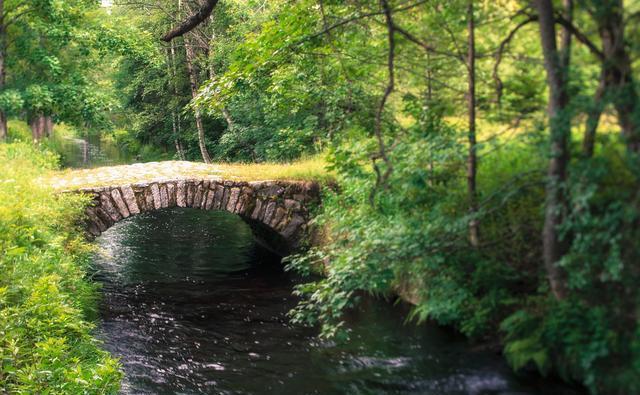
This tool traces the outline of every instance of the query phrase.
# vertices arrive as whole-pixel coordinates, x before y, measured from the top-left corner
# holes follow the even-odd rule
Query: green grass
[[[326,169],[327,163],[323,156],[317,156],[300,160],[289,163],[252,163],[248,164],[228,163],[214,164],[221,169],[223,177],[252,181],[259,180],[303,180],[323,182],[327,182],[333,180],[333,174]]]
[[[227,180],[250,181],[279,180],[306,181],[316,181],[322,183],[330,183],[333,179],[333,174],[326,169],[326,163],[323,157],[318,156],[289,163],[270,163],[248,164],[226,163],[206,164],[199,162],[174,161],[154,162],[132,166],[126,165],[101,167],[89,169],[68,170],[51,172],[41,178],[44,184],[50,185],[57,190],[73,190],[89,187],[121,185],[161,180],[169,180],[195,178],[219,178]]]
[[[0,393],[41,394],[104,394],[117,392],[121,375],[117,361],[104,351],[92,336],[98,294],[95,285],[86,280],[86,267],[91,249],[82,236],[82,230],[74,225],[78,223],[85,203],[84,198],[78,195],[56,196],[36,180],[57,166],[57,156],[50,151],[22,142],[0,144]]]

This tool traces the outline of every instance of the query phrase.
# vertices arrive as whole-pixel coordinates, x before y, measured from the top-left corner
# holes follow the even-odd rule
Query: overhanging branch
[[[213,10],[217,4],[219,0],[205,0],[204,5],[194,14],[189,17],[183,22],[162,36],[161,39],[166,42],[170,42],[173,38],[181,36],[188,32],[192,30],[210,16]]]
[[[581,31],[570,21],[560,14],[556,14],[555,18],[556,22],[568,30],[575,38],[586,46],[598,59],[602,61],[605,57],[603,52]]]

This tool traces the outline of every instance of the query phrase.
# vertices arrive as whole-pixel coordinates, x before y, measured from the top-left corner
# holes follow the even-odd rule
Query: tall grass
[[[80,217],[83,198],[79,196],[58,196],[33,181],[57,166],[57,156],[50,151],[33,147],[30,143],[14,142],[0,145],[0,393],[42,394],[47,393],[80,394],[101,394],[117,392],[121,375],[117,361],[104,351],[92,336],[97,294],[95,287],[84,278],[90,249],[75,225]]]

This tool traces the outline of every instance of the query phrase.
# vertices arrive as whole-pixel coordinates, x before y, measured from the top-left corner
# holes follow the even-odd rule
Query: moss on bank
[[[84,203],[81,196],[56,196],[36,179],[57,166],[57,157],[50,152],[38,149],[27,143],[16,142],[8,144],[0,144],[0,393],[37,393],[94,394],[117,393],[121,376],[117,361],[100,348],[99,342],[92,337],[93,321],[96,316],[97,288],[85,279],[90,248],[75,225],[80,217]]]

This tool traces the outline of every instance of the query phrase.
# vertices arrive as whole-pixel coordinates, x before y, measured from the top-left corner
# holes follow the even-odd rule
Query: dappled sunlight
[[[315,158],[291,163],[228,164],[230,163],[208,164],[199,162],[177,161],[152,162],[127,165],[101,167],[89,169],[70,169],[58,172],[54,172],[42,179],[44,183],[51,185],[56,191],[73,190],[89,187],[119,185],[143,182],[155,182],[191,178],[225,179],[243,181],[288,180],[326,180],[331,176],[325,169],[326,163],[321,159]]]

